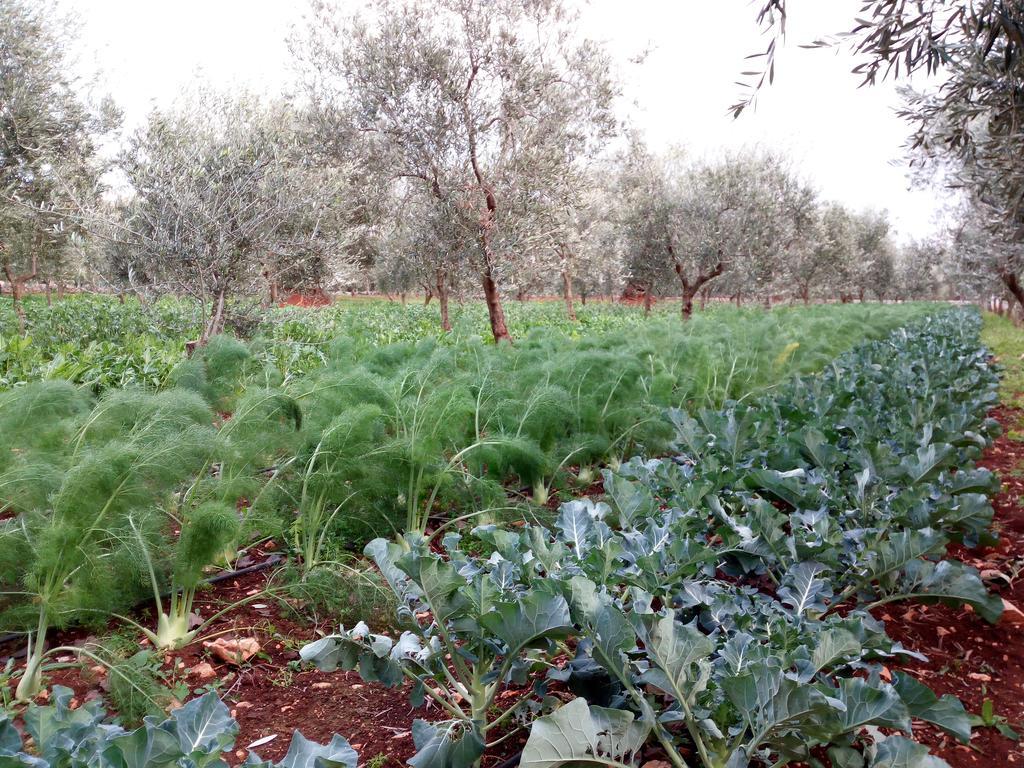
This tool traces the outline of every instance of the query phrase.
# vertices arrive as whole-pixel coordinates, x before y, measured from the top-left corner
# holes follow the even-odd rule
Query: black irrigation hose
[[[522,749],[515,754],[498,764],[495,768],[514,768],[519,765],[522,754]]]
[[[260,563],[233,571],[221,573],[204,580],[203,583],[210,584],[215,584],[252,573],[267,569],[284,561],[284,557],[280,555],[273,555]],[[10,633],[0,636],[0,646],[9,644],[17,640],[22,640],[25,636],[25,632],[20,633]],[[27,648],[22,648],[7,656],[0,656],[0,664],[6,663],[9,658],[18,659],[27,655]]]

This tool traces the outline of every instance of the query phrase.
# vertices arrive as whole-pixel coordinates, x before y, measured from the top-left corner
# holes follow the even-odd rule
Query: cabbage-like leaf
[[[619,768],[629,768],[633,763],[650,730],[650,724],[636,721],[630,712],[589,706],[583,698],[576,698],[549,715],[539,718],[534,722],[520,760],[521,768],[554,768],[584,766],[615,766]]]
[[[412,734],[417,753],[407,761],[414,768],[470,768],[484,752],[484,742],[482,737],[472,725],[462,720],[449,720],[432,723],[418,719],[413,722]]]
[[[900,673],[895,676],[894,686],[910,713],[912,717],[932,723],[953,736],[965,744],[970,741],[971,733],[970,721],[963,705],[958,698],[948,694],[939,697],[928,687],[906,673]]]

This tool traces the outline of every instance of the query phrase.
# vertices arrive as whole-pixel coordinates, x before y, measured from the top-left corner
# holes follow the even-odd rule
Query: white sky
[[[824,198],[838,200],[854,208],[887,208],[901,238],[927,235],[937,227],[942,195],[937,191],[911,190],[901,158],[907,128],[893,112],[900,102],[891,83],[859,90],[851,56],[843,52],[799,49],[800,44],[846,29],[861,4],[859,0],[791,0],[786,47],[777,54],[775,83],[761,92],[755,108],[734,121],[726,110],[740,96],[740,71],[757,67],[743,57],[762,50],[767,43],[754,25],[757,6],[752,0],[592,0],[583,10],[583,32],[606,42],[619,64],[630,115],[655,149],[679,144],[697,156],[711,156],[723,150],[758,144],[785,149],[798,169],[819,188]],[[301,0],[61,0],[80,17],[83,60],[100,70],[101,87],[123,107],[128,127],[137,126],[152,106],[170,103],[181,88],[198,78],[219,87],[243,86],[258,91],[285,92],[292,77],[285,38],[292,25],[300,22],[307,5]],[[653,50],[641,66],[628,61],[647,47]]]

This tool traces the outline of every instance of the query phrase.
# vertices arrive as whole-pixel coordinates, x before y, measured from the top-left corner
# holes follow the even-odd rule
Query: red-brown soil
[[[1024,737],[1024,719],[1024,624],[1013,624],[1009,613],[994,627],[969,610],[939,605],[893,604],[875,612],[886,624],[889,635],[910,649],[925,654],[929,661],[908,663],[903,667],[939,694],[952,694],[960,698],[968,712],[980,713],[985,699],[992,700],[995,714],[1003,717]],[[1024,442],[1007,435],[1024,420],[1024,412],[999,406],[991,415],[1001,422],[1004,433],[986,453],[980,464],[999,474],[1002,481],[1002,491],[994,498],[995,528],[1000,540],[996,547],[973,550],[958,548],[953,554],[981,571],[991,589],[1012,604],[1024,610],[1024,564]],[[1002,736],[994,727],[976,727],[969,745],[964,745],[923,723],[914,735],[955,768],[981,768],[1005,763],[1024,766],[1024,746]]]

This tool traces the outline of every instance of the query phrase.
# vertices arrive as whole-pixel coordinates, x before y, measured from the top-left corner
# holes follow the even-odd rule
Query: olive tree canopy
[[[368,15],[346,18],[335,5],[317,1],[306,33],[294,40],[294,51],[303,68],[306,91],[326,143],[358,142],[361,157],[391,180],[417,184],[444,209],[460,211],[467,257],[487,300],[492,333],[496,341],[511,339],[504,317],[501,288],[513,284],[547,242],[523,223],[536,220],[536,206],[579,158],[593,154],[616,128],[612,107],[616,91],[609,74],[609,59],[600,47],[573,34],[574,18],[558,0],[375,0]]]

